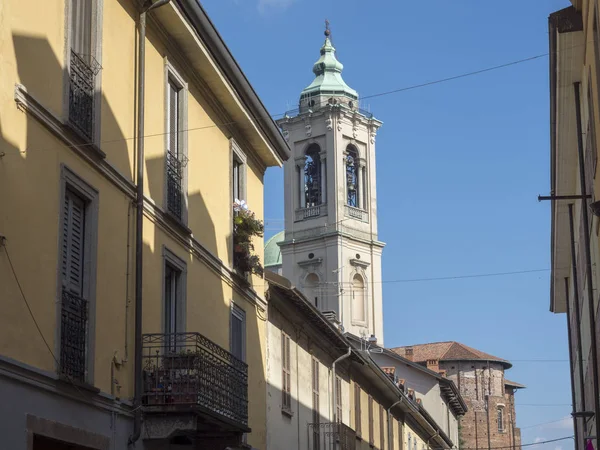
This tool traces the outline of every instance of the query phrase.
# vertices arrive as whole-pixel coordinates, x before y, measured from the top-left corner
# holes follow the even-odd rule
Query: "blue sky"
[[[506,377],[529,386],[517,394],[517,416],[525,443],[571,435],[570,394],[565,317],[549,313],[549,272],[444,281],[391,283],[386,281],[549,268],[549,204],[537,203],[537,195],[549,192],[549,114],[548,57],[544,57],[496,71],[365,101],[384,124],[377,137],[377,183],[380,239],[387,243],[383,258],[385,337],[387,347],[453,339],[514,362]],[[314,79],[311,69],[323,40],[323,19],[329,19],[338,57],[344,65],[344,80],[363,96],[440,79],[548,52],[547,16],[570,4],[565,0],[424,2],[379,1],[337,0],[203,0],[206,9],[269,111],[274,115],[295,107],[300,91]],[[281,169],[269,169],[266,176],[266,199],[267,237],[283,227],[283,175]],[[572,440],[530,447],[546,450],[571,450]]]

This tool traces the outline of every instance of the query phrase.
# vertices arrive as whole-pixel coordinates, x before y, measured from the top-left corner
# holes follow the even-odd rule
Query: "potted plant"
[[[254,246],[251,240],[255,237],[263,237],[264,231],[264,225],[262,221],[256,218],[255,214],[249,210],[245,202],[236,199],[233,205],[234,209],[234,224],[233,231],[234,253],[234,267],[244,274],[253,273],[262,276],[263,270],[259,257],[254,252]]]

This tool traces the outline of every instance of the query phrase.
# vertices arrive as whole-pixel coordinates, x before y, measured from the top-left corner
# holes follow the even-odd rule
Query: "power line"
[[[361,97],[361,99],[366,99],[379,97],[416,89],[472,76],[520,64],[542,58],[551,54],[547,52],[540,54],[498,65],[485,68],[427,82],[404,87],[392,90]],[[182,133],[224,126],[228,126],[237,123],[236,121],[230,121],[204,126],[190,128],[173,132],[164,132],[151,134],[142,136],[145,138],[162,136],[173,133]],[[65,147],[70,148],[80,148],[97,145],[93,143],[84,143],[85,144],[62,145],[64,146],[44,149],[36,149],[36,151],[45,151],[57,149]],[[99,145],[138,139],[135,137],[122,137],[124,138],[113,139],[99,142]],[[272,120],[279,116],[284,116],[286,112],[273,114],[268,117]],[[266,120],[260,117],[250,116],[250,118],[259,121]],[[585,43],[575,45],[565,50],[585,45]],[[19,151],[18,153],[24,153],[30,149]]]
[[[454,80],[472,76],[491,71],[500,69],[535,60],[548,56],[549,52],[518,60],[503,64],[486,68],[449,77],[415,85],[406,87],[384,92],[361,97],[361,100],[383,96],[415,89],[442,83]]]
[[[6,242],[6,238],[0,236],[0,248],[4,248],[6,256],[14,278],[20,292],[22,298],[26,306],[30,316],[39,334],[45,345],[45,346],[59,368],[60,368],[60,363],[58,359],[55,355],[47,341],[37,321],[18,278],[16,271],[12,262]],[[89,398],[82,392],[69,375],[63,372],[62,374],[85,401],[90,403],[94,407],[98,408],[90,398]]]
[[[572,436],[568,436],[560,438],[542,441],[532,443],[524,444],[519,445],[518,447],[526,447],[556,442],[574,438],[573,434]],[[512,450],[514,446],[505,446],[503,447],[488,447],[487,450]],[[473,448],[469,448],[461,447],[461,450],[480,450],[485,447]]]
[[[536,428],[542,426],[563,422],[566,418],[567,419],[569,418],[567,417],[564,418],[552,421],[541,423],[524,427],[520,427],[521,430],[525,429]],[[519,404],[515,405],[518,406],[518,405]]]

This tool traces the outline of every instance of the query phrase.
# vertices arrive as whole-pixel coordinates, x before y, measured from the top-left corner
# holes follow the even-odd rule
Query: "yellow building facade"
[[[267,449],[330,450],[417,450],[448,449],[458,447],[426,411],[419,400],[406,394],[399,381],[385,373],[373,360],[367,347],[357,346],[310,302],[290,281],[270,271],[266,271],[268,307],[267,350]]]
[[[264,449],[266,438],[265,362],[266,336],[264,281],[248,264],[249,253],[235,241],[234,217],[250,214],[233,210],[234,199],[245,200],[258,220],[263,218],[263,175],[268,166],[281,166],[290,149],[200,5],[194,0],[139,2],[132,0],[64,0],[52,2],[6,0],[0,6],[0,237],[0,298],[4,307],[0,320],[0,391],[15,410],[6,424],[4,443],[9,449],[45,449],[55,440],[96,449],[127,448],[128,442],[150,447],[170,443],[191,443],[202,448],[223,448],[243,443]],[[262,239],[257,232],[254,254],[262,259]],[[144,45],[140,46],[141,16],[147,18]],[[143,148],[143,177],[137,177],[139,149]],[[135,194],[142,178],[143,198]],[[141,311],[141,328],[136,325],[136,312]]]

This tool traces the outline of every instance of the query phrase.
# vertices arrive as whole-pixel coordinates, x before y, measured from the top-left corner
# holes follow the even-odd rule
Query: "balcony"
[[[94,135],[94,106],[95,78],[101,67],[94,58],[88,55],[81,55],[71,50],[69,78],[69,122],[76,131],[89,141],[93,141]]]
[[[327,214],[327,204],[320,204],[322,205],[311,206],[303,208],[297,209],[296,212],[295,221],[301,221],[319,217]]]
[[[144,334],[143,339],[143,403],[146,416],[146,426],[154,427],[149,433],[156,437],[161,434],[171,435],[176,432],[201,434],[203,431],[239,434],[250,431],[248,427],[248,371],[245,363],[199,333],[176,333],[172,334]],[[148,416],[157,413],[154,418]]]
[[[319,436],[320,448],[323,450],[355,450],[357,440],[355,431],[343,423],[313,423],[308,425],[309,427],[310,434],[314,436]]]
[[[368,212],[364,210],[354,207],[347,205],[345,205],[345,215],[348,217],[364,222],[368,222],[369,216]]]

